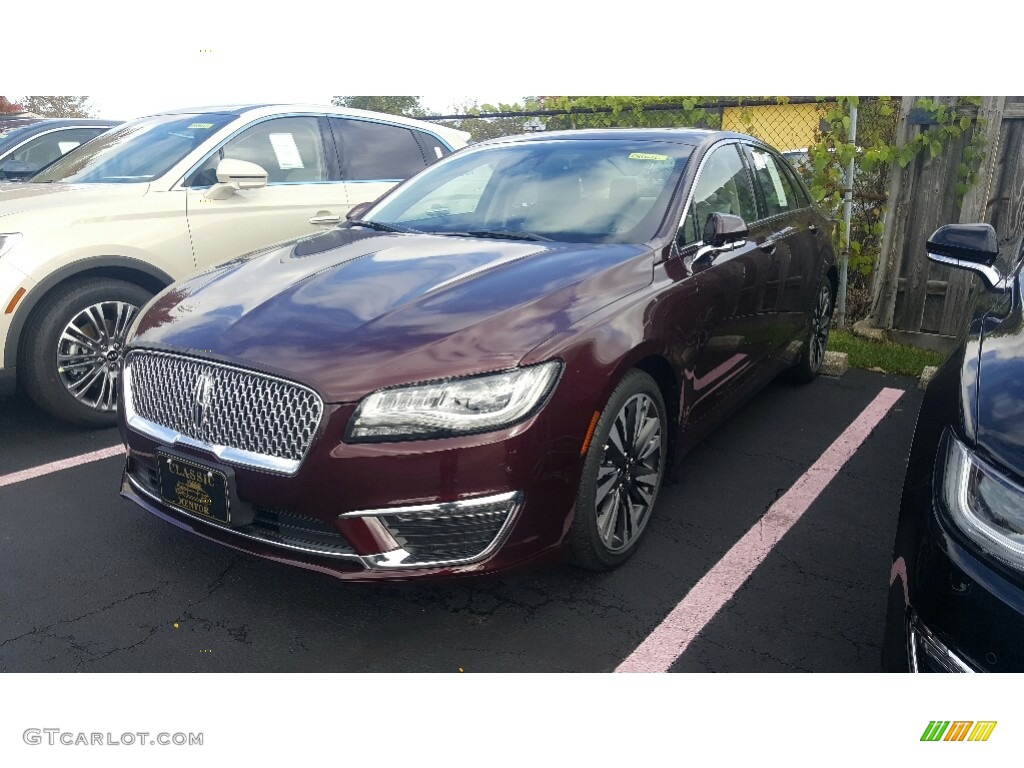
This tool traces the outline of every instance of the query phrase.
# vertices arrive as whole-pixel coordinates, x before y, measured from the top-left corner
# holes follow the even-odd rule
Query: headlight
[[[393,440],[438,438],[489,431],[509,426],[525,419],[541,404],[551,390],[561,369],[561,362],[551,361],[546,363],[499,373],[418,385],[380,390],[369,395],[360,404],[349,425],[346,436],[347,442],[377,442]]]
[[[0,236],[0,258],[11,250],[12,250],[22,237],[21,233],[2,233]]]
[[[945,507],[959,528],[980,547],[993,556],[1017,569],[1024,570],[1024,489],[982,460],[947,430],[940,453],[944,458],[944,476],[941,482],[941,494]]]

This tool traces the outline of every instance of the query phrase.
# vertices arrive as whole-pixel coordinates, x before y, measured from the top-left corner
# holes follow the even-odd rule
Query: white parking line
[[[0,488],[84,464],[89,463],[124,454],[125,449],[121,444],[107,448],[57,461],[20,471],[0,476]]]
[[[885,387],[821,456],[765,514],[684,597],[653,632],[619,666],[615,672],[666,672],[671,666],[743,584],[774,547],[801,517],[902,395],[902,390]]]

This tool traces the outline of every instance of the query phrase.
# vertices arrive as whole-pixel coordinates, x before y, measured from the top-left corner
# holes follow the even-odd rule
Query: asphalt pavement
[[[822,377],[806,387],[776,382],[753,399],[685,458],[675,478],[664,488],[643,544],[634,558],[615,572],[596,574],[557,564],[508,577],[440,584],[352,584],[230,551],[166,524],[117,496],[123,459],[115,456],[0,487],[0,672],[131,671],[394,671],[612,671],[633,652],[697,583],[830,446],[885,386],[903,389],[904,394],[826,488],[670,668],[678,672],[878,671],[891,552],[905,463],[921,398],[913,379],[853,370],[838,379]],[[52,421],[21,396],[0,401],[0,477],[118,444],[117,430],[81,430]]]

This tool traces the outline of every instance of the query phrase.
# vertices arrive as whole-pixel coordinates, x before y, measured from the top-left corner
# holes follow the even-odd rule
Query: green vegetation
[[[940,366],[946,357],[941,353],[893,343],[874,341],[856,336],[848,331],[832,330],[827,349],[848,354],[850,367],[881,371],[888,373],[919,377],[925,366]]]

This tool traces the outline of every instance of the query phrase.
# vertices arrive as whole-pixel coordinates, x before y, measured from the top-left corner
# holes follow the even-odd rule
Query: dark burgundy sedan
[[[564,132],[505,138],[473,146],[434,164],[331,232],[239,258],[165,290],[140,313],[123,367],[121,429],[129,450],[121,494],[169,522],[236,549],[348,579],[411,578],[492,572],[564,554],[583,568],[610,569],[632,556],[649,522],[667,467],[746,399],[786,368],[796,380],[810,381],[822,365],[837,277],[827,222],[782,156],[750,136],[721,132],[662,129]]]

